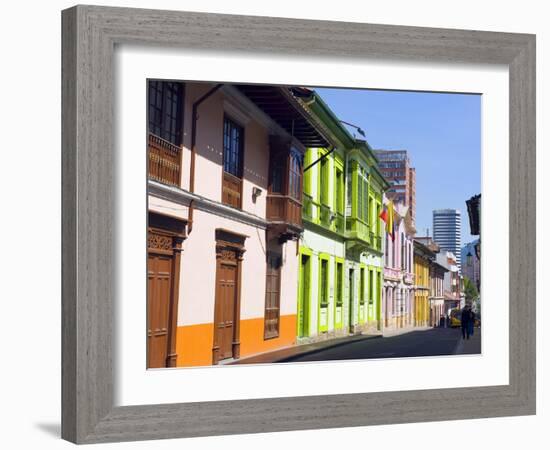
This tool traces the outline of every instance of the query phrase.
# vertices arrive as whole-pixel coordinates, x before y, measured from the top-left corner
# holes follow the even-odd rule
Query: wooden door
[[[280,308],[281,275],[282,255],[279,248],[277,251],[269,250],[266,256],[267,261],[266,268],[266,295],[264,321],[264,339],[274,338],[279,336]]]
[[[148,258],[148,312],[147,316],[148,320],[148,338],[147,367],[152,368],[166,367],[169,350],[170,328],[170,315],[171,287],[173,260],[173,256],[169,255],[149,253]]]
[[[354,280],[355,276],[354,273],[354,269],[349,269],[349,278],[348,282],[349,290],[348,295],[349,293],[349,309],[348,307],[349,315],[349,332],[352,333],[354,332],[354,301],[355,287]]]
[[[215,339],[219,348],[219,360],[225,359],[233,357],[233,345],[235,332],[236,312],[238,289],[238,265],[236,261],[236,257],[231,256],[227,258],[229,253],[235,252],[225,252],[224,258],[219,261],[219,265],[217,271],[217,288],[215,330],[216,334]]]
[[[305,337],[309,335],[309,312],[310,290],[310,256],[306,255],[301,255],[300,276],[299,299],[298,337]]]

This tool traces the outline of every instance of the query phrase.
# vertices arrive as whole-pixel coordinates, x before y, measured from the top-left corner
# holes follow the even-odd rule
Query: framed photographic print
[[[535,414],[535,40],[533,35],[86,6],[63,10],[63,438],[79,443],[168,438]]]

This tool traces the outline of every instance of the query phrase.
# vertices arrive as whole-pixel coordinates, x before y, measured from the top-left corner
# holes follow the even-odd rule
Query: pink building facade
[[[400,203],[395,203],[394,208],[394,216],[395,228],[394,239],[386,232],[384,248],[384,282],[382,294],[384,331],[388,331],[413,326],[414,322],[415,291],[414,260],[414,251],[413,242],[415,229],[412,224],[408,208]],[[389,201],[385,198],[384,202],[388,207]]]

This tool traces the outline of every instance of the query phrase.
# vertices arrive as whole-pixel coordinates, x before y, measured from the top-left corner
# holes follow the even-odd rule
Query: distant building
[[[430,303],[429,299],[430,289],[430,268],[431,262],[435,260],[436,253],[423,243],[415,239],[414,242],[414,262],[415,284],[414,320],[415,326],[430,326]]]
[[[443,287],[444,307],[444,311],[445,315],[449,315],[451,310],[463,307],[462,288],[462,281],[457,264],[455,255],[451,252],[447,251],[441,251],[436,258],[437,263],[448,271],[444,275]]]
[[[415,262],[417,257],[417,253],[426,254],[426,251],[422,252],[416,252],[420,245],[432,252],[429,262],[429,288],[428,299],[429,303],[428,320],[428,325],[433,326],[441,326],[440,318],[446,315],[444,293],[445,275],[451,268],[444,256],[439,258],[440,262],[437,261],[440,248],[430,236],[423,237],[415,237]],[[419,293],[418,286],[418,279],[417,282],[417,293]]]
[[[461,266],[461,215],[460,210],[454,209],[439,209],[433,211],[433,240],[440,246],[441,250],[452,252],[456,258],[456,264],[460,272]]]
[[[397,203],[401,203],[408,207],[411,221],[414,227],[416,216],[416,186],[415,188],[416,178],[415,169],[410,165],[410,161],[407,150],[380,150],[374,150],[374,152],[379,161],[379,168],[382,174],[390,184],[391,186],[386,193],[387,198]]]
[[[480,289],[480,260],[476,250],[479,245],[479,239],[471,242],[464,245],[461,252],[462,262],[462,274],[473,282],[479,291]]]

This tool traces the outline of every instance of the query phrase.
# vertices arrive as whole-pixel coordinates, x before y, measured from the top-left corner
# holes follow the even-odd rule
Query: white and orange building
[[[310,119],[289,88],[253,85],[233,85],[149,80],[148,88],[148,348],[148,367],[198,366],[216,364],[292,345],[296,342],[297,287],[298,283],[298,237],[302,231],[302,191],[303,155],[306,148],[328,146],[323,133]]]

